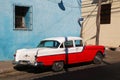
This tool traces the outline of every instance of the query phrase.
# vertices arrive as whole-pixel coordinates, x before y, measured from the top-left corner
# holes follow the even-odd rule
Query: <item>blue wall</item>
[[[0,60],[12,60],[13,58],[13,54],[14,54],[16,49],[25,48],[29,48],[36,47],[40,40],[44,38],[50,37],[61,36],[79,36],[80,34],[80,27],[77,21],[80,17],[81,15],[80,6],[79,8],[78,1],[80,0],[62,0],[64,5],[65,6],[61,9],[58,5],[58,2],[59,4],[61,0],[0,0]],[[32,30],[14,30],[14,5],[19,5],[32,6]]]

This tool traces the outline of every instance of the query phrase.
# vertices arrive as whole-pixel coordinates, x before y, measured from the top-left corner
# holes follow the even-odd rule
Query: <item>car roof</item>
[[[66,41],[67,40],[82,40],[82,38],[78,37],[50,37],[52,38],[47,38],[42,40],[42,41],[47,40],[53,40],[57,41],[61,43]]]

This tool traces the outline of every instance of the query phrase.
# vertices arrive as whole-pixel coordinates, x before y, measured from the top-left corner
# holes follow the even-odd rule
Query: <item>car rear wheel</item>
[[[54,64],[52,66],[52,70],[56,72],[63,70],[64,66],[64,62],[60,61],[61,62],[54,62]]]
[[[103,56],[99,51],[94,58],[93,63],[96,64],[101,64],[103,61]]]

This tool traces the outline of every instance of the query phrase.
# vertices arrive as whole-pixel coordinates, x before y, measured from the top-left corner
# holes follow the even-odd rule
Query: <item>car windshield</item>
[[[60,44],[58,41],[50,40],[44,40],[46,41],[41,41],[39,45],[36,47],[40,47],[51,48],[58,48]]]

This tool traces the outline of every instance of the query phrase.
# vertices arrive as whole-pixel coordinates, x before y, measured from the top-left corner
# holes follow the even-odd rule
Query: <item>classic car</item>
[[[92,61],[97,64],[102,63],[103,59],[105,55],[105,48],[104,46],[90,45],[85,45],[83,40],[81,39],[83,38],[77,37],[53,37],[51,38],[43,39],[36,48],[26,49],[22,49],[16,50],[16,53],[14,55],[14,64],[17,65],[25,65],[42,66],[52,66],[52,69],[55,71],[59,71],[63,69],[64,69],[65,64],[66,65],[73,64],[77,63],[88,62]]]

